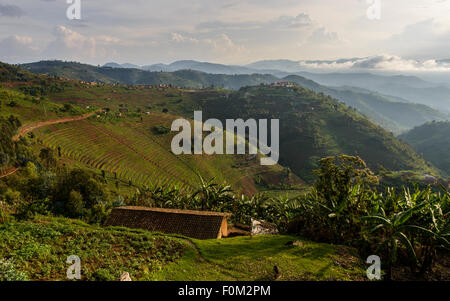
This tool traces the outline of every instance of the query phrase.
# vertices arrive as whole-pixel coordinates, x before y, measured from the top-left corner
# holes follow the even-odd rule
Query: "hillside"
[[[303,179],[312,180],[312,172],[317,166],[317,162],[319,158],[343,153],[360,156],[367,162],[372,169],[377,170],[382,166],[391,170],[401,170],[414,169],[431,172],[435,171],[407,145],[401,142],[392,135],[372,123],[355,111],[331,98],[300,87],[290,89],[282,87],[260,86],[242,88],[238,92],[228,95],[213,93],[205,93],[200,97],[205,115],[211,118],[219,118],[223,120],[230,118],[280,119],[280,164],[290,167],[292,171]]]
[[[0,280],[21,280],[62,281],[67,280],[66,271],[69,266],[65,261],[70,254],[77,254],[81,259],[82,266],[81,275],[83,281],[117,281],[123,272],[128,272],[133,281],[231,281],[274,280],[273,266],[278,265],[282,272],[281,280],[301,280],[305,281],[322,280],[364,280],[364,264],[355,254],[355,250],[347,247],[316,243],[303,240],[301,246],[286,246],[286,242],[299,239],[291,236],[263,236],[252,239],[245,237],[203,241],[124,228],[103,228],[86,224],[80,221],[60,218],[40,217],[28,222],[15,222],[0,224]],[[5,260],[12,257],[15,261]],[[8,279],[1,279],[5,274]]]
[[[181,70],[174,72],[153,72],[137,69],[127,68],[97,67],[89,65],[72,62],[50,61],[41,61],[41,62],[21,65],[24,68],[35,73],[52,75],[84,81],[91,82],[114,83],[118,83],[130,85],[151,85],[166,84],[176,86],[194,88],[210,87],[214,86],[229,89],[238,89],[243,86],[252,85],[257,85],[261,83],[271,83],[279,80],[271,75],[261,75],[257,74],[253,75],[244,74],[238,75],[210,74],[192,70]]]
[[[58,78],[39,76],[23,71],[27,78],[23,81],[7,81],[3,84],[11,88],[0,89],[1,95],[8,100],[3,104],[0,116],[16,116],[27,128],[39,121],[52,120],[69,116],[75,116],[72,122],[41,126],[24,139],[38,157],[40,149],[48,148],[58,155],[59,164],[67,166],[89,168],[97,173],[104,172],[109,186],[135,186],[174,185],[188,189],[194,189],[198,186],[199,176],[208,179],[214,178],[219,182],[227,182],[235,189],[250,195],[263,191],[273,192],[301,188],[305,183],[293,174],[286,176],[286,170],[281,166],[261,166],[257,157],[228,155],[222,156],[175,156],[171,151],[171,139],[176,134],[170,132],[171,122],[182,115],[188,117],[193,114],[195,104],[191,99],[192,95],[179,89],[153,86],[131,88],[124,85],[90,85]],[[85,112],[99,111],[88,120],[75,120]],[[7,173],[11,167],[8,162],[0,166],[0,171]],[[58,89],[47,90],[48,85],[57,86]],[[8,75],[11,79],[23,78]],[[6,136],[5,141],[12,139]]]
[[[409,103],[405,100],[392,97],[362,89],[347,87],[333,88],[320,85],[315,82],[296,75],[284,77],[284,80],[291,81],[316,92],[328,95],[343,102],[347,105],[355,108],[366,116],[373,122],[394,133],[398,134],[414,127],[433,120],[439,121],[448,120],[450,116],[447,114],[422,104]]]
[[[138,84],[156,85],[161,83],[191,88],[216,87],[237,90],[245,86],[254,86],[262,84],[267,84],[282,80],[290,81],[319,93],[323,93],[339,100],[346,104],[355,108],[366,116],[372,121],[395,134],[399,134],[418,125],[431,121],[447,120],[449,115],[423,105],[410,103],[406,100],[388,96],[366,90],[348,87],[344,88],[333,88],[320,85],[306,78],[296,75],[292,75],[282,78],[278,78],[272,75],[250,74],[228,75],[225,69],[223,74],[208,74],[203,72],[190,70],[180,70],[181,67],[193,67],[199,64],[194,61],[182,61],[172,64],[170,69],[161,69],[175,72],[151,72],[130,68],[116,68],[121,65],[107,64],[115,67],[96,67],[84,64],[53,61],[46,61],[24,65],[30,71],[38,73],[45,73],[90,82],[119,83],[131,85]],[[204,71],[209,69],[196,68]],[[203,66],[208,63],[202,63]]]
[[[449,137],[450,129],[450,122],[431,122],[415,128],[398,137],[409,144],[420,154],[427,160],[432,163],[438,168],[445,172],[448,177],[450,174],[450,135]]]
[[[312,181],[312,172],[317,166],[317,160],[322,157],[344,153],[351,155],[360,155],[375,171],[381,166],[390,170],[416,170],[436,173],[411,148],[399,141],[393,136],[370,122],[358,113],[331,98],[300,87],[291,90],[283,87],[259,86],[243,88],[235,92],[220,89],[186,90],[170,87],[110,85],[99,84],[91,85],[76,82],[60,90],[48,93],[48,97],[56,103],[71,103],[79,107],[90,107],[105,108],[110,111],[103,125],[100,119],[87,122],[87,125],[95,127],[113,135],[119,135],[118,141],[124,141],[123,137],[127,137],[124,143],[127,147],[144,140],[142,133],[146,135],[145,141],[163,138],[163,148],[169,151],[170,136],[152,134],[151,127],[157,125],[161,111],[165,111],[173,115],[191,118],[195,109],[202,109],[205,114],[204,118],[257,118],[279,118],[281,123],[281,155],[279,163],[283,166],[291,168],[294,174],[307,181]],[[76,140],[68,135],[67,145],[57,133],[65,133],[64,129],[54,128],[39,131],[39,140],[48,146],[72,149]],[[83,159],[84,163],[89,162],[96,168],[103,165],[102,161],[115,162],[113,154],[103,154],[93,153],[106,158],[98,162],[94,159]],[[262,170],[242,173],[247,187],[253,175],[261,173]],[[146,148],[159,149],[154,147],[143,145],[143,150],[134,147],[130,150],[135,153],[147,153]],[[229,179],[236,181],[236,168],[231,168]],[[128,112],[119,119],[115,114],[124,108]],[[80,160],[73,150],[67,158]],[[145,175],[137,176],[139,183],[146,183]],[[80,135],[80,145],[91,140]],[[159,123],[167,128],[170,124],[169,119]],[[86,130],[82,135],[89,135],[94,131]],[[132,136],[138,137],[136,142],[129,141]],[[187,73],[191,75],[192,71],[180,71],[180,74]],[[124,173],[124,177],[128,180],[131,174]],[[214,171],[205,175],[219,175]],[[192,162],[187,165],[193,167],[198,166]],[[196,72],[200,77],[209,75]],[[136,132],[122,133],[125,129]],[[230,166],[228,162],[217,166]],[[243,166],[240,162],[231,166]],[[187,169],[187,174],[192,174],[192,170]],[[107,68],[113,70],[134,70]],[[114,167],[106,170],[114,172]],[[134,172],[140,169],[131,168]],[[257,191],[252,187],[251,192]]]
[[[304,76],[321,84],[329,86],[352,86],[367,89],[376,92],[403,98],[413,102],[423,104],[448,113],[450,112],[450,102],[448,101],[450,93],[450,89],[446,86],[428,82],[413,76],[383,76],[366,73],[328,73],[324,74],[305,72],[299,72],[298,75]]]

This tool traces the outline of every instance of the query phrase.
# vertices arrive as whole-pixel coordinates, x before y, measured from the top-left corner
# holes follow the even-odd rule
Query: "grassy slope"
[[[187,155],[177,156],[173,155],[170,150],[170,144],[175,132],[161,135],[152,132],[153,125],[163,125],[170,128],[171,122],[177,117],[165,114],[153,114],[144,117],[142,122],[137,118],[118,118],[113,121],[105,122],[97,121],[95,117],[88,120],[45,127],[36,131],[37,137],[46,146],[56,150],[61,147],[63,157],[62,160],[69,159],[77,161],[98,169],[108,171],[110,178],[116,171],[119,178],[125,181],[131,180],[133,184],[150,186],[157,183],[183,185],[189,187],[196,187],[198,180],[197,173],[208,179],[215,177],[218,182],[226,181],[235,188],[251,194],[260,190],[255,183],[254,178],[257,174],[264,178],[269,178],[269,175],[284,175],[284,169],[279,166],[261,166],[258,159],[247,161],[245,156],[217,156],[199,155],[191,156]],[[298,178],[294,183],[302,184]]]
[[[422,154],[425,159],[431,162],[440,169],[445,172],[447,176],[450,175],[450,135],[449,137],[450,129],[450,122],[431,122],[415,128],[398,137],[411,145],[418,153]]]
[[[32,74],[3,63],[0,67],[10,68],[3,75],[7,87],[0,90],[8,101],[2,102],[1,114],[7,116],[11,114],[18,116],[23,123],[79,114],[101,108],[108,108],[112,112],[100,119],[93,118],[89,121],[83,121],[54,125],[38,129],[39,140],[34,139],[36,153],[43,147],[50,147],[56,150],[61,147],[63,156],[62,161],[70,166],[84,166],[109,172],[110,184],[115,185],[114,172],[117,172],[119,181],[128,183],[129,179],[134,185],[173,184],[195,187],[198,182],[197,172],[207,179],[214,177],[219,181],[226,181],[236,189],[248,194],[268,189],[255,184],[255,176],[276,180],[267,182],[271,185],[278,185],[284,171],[281,166],[263,167],[255,160],[248,162],[246,156],[174,156],[170,151],[170,144],[173,134],[157,135],[152,132],[152,127],[162,125],[169,127],[176,116],[159,113],[164,109],[168,109],[170,113],[189,117],[197,107],[191,99],[193,94],[188,91],[172,88],[129,87],[122,85],[105,85],[93,86],[75,81]],[[16,90],[27,90],[29,95],[31,87],[38,92],[40,87],[45,87],[45,97],[26,95]],[[128,109],[129,113],[120,118],[114,117],[122,106]],[[72,112],[64,112],[60,109],[67,103],[74,105]],[[294,185],[302,185],[302,181],[295,177],[288,182]],[[15,107],[6,106],[12,99],[17,103]],[[152,112],[149,117],[143,112]]]
[[[66,270],[70,265],[66,263],[67,256],[76,255],[81,258],[83,280],[117,280],[121,274],[126,271],[133,275],[134,279],[151,280],[153,276],[152,272],[161,268],[162,265],[179,258],[187,246],[180,240],[146,232],[116,229],[104,229],[87,225],[80,221],[64,219],[45,218],[28,222],[0,224],[0,259],[12,259],[18,271],[25,272],[30,280],[66,280]]]
[[[364,275],[363,264],[349,248],[309,242],[301,240],[303,246],[285,246],[288,241],[299,241],[298,237],[280,235],[282,236],[237,237],[219,240],[193,241],[199,251],[191,250],[184,255],[182,259],[164,267],[158,276],[158,280],[238,280],[267,281],[274,280],[274,265],[278,267],[281,273],[279,280],[289,281],[300,280],[362,280]]]
[[[391,134],[372,123],[355,111],[339,103],[333,99],[302,88],[291,89],[263,86],[265,87],[247,87],[227,96],[218,92],[204,93],[198,97],[204,107],[204,118],[218,118],[222,120],[239,116],[244,119],[253,118],[259,119],[266,118],[275,118],[280,119],[280,163],[291,168],[293,172],[306,180],[312,180],[312,170],[316,169],[318,159],[326,156],[337,155],[342,153],[359,156],[367,162],[370,168],[377,170],[381,165],[390,170],[419,170],[423,172],[440,173],[435,168],[431,167],[410,147],[396,138]]]
[[[60,91],[50,93],[48,98],[57,103],[73,103],[82,107],[91,106],[111,109],[113,116],[123,104],[136,119],[144,114],[135,111],[151,112],[151,116],[159,113],[165,108],[172,114],[191,118],[194,110],[201,109],[207,114],[203,118],[266,118],[270,116],[281,119],[281,163],[289,167],[303,179],[312,180],[311,171],[316,168],[317,160],[321,157],[343,153],[360,156],[369,163],[371,168],[377,169],[380,164],[389,169],[396,170],[415,169],[435,173],[437,172],[431,168],[407,146],[388,133],[368,121],[360,115],[331,99],[303,89],[296,93],[283,88],[258,87],[244,88],[237,92],[215,89],[195,91],[172,88],[134,87],[106,85],[92,86],[81,84],[75,84]],[[251,192],[255,191],[252,187]]]
[[[18,116],[22,124],[38,121],[60,118],[78,115],[88,112],[88,110],[82,109],[74,106],[71,111],[65,111],[62,103],[58,104],[51,101],[44,97],[35,97],[10,89],[11,88],[0,87],[0,116],[7,117],[11,115]],[[15,106],[10,106],[11,102],[15,103]]]
[[[133,230],[122,228],[101,228],[87,225],[79,221],[59,218],[39,218],[30,222],[11,223],[0,225],[0,259],[14,258],[16,269],[26,273],[31,280],[66,280],[65,273],[69,265],[65,261],[69,255],[78,255],[81,259],[83,280],[117,280],[123,271],[129,272],[133,280],[274,280],[273,266],[277,265],[281,272],[280,280],[362,280],[364,275],[363,263],[354,256],[350,248],[303,241],[303,246],[285,246],[286,242],[299,239],[291,236],[281,236],[241,237],[218,240],[192,240],[138,230]]]

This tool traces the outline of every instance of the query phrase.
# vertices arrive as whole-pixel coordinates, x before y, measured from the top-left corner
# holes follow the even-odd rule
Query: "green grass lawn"
[[[295,281],[326,280],[363,280],[364,272],[363,265],[354,252],[346,247],[315,243],[301,240],[301,246],[285,245],[290,241],[300,241],[297,237],[284,235],[274,236],[239,237],[216,240],[192,240],[198,250],[190,249],[186,251],[181,259],[164,266],[160,273],[155,276],[159,280],[181,280],[206,281],[210,280],[233,281],[275,281],[274,265],[278,267],[280,274],[277,280]]]
[[[31,221],[23,222],[11,222],[0,225],[0,280],[5,266],[4,262],[12,263],[14,275],[22,275],[21,279],[66,281],[66,271],[69,266],[66,262],[68,256],[75,255],[80,256],[82,268],[82,280],[117,280],[124,271],[129,272],[133,280],[199,281],[204,280],[257,280],[270,281],[275,280],[274,265],[278,267],[281,273],[277,280],[364,280],[364,265],[350,248],[316,243],[301,240],[300,246],[286,245],[287,242],[300,240],[296,237],[282,235],[278,236],[240,237],[217,240],[193,240],[177,236],[116,227],[106,228],[91,226],[79,221],[61,218],[39,217]]]

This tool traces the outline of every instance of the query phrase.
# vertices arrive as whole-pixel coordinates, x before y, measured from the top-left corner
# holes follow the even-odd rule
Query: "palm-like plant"
[[[427,206],[428,206],[428,202],[422,202],[422,203],[412,207],[405,211],[394,213],[390,216],[386,216],[384,209],[380,207],[380,213],[377,215],[371,215],[360,218],[363,221],[368,222],[371,226],[368,230],[369,233],[373,233],[379,231],[383,231],[383,234],[380,236],[381,240],[377,251],[384,248],[388,259],[387,266],[387,277],[390,281],[392,277],[392,266],[397,260],[397,255],[399,244],[404,246],[406,248],[412,259],[414,264],[418,264],[417,256],[413,245],[408,236],[408,232],[414,229],[414,225],[408,223],[412,216]]]
[[[198,190],[191,196],[191,199],[196,199],[194,198],[199,197],[201,202],[201,210],[216,210],[220,208],[223,208],[225,204],[233,202],[234,198],[233,191],[229,185],[224,184],[220,185],[214,182],[214,178],[208,181],[206,181],[199,175],[200,182],[200,186]]]

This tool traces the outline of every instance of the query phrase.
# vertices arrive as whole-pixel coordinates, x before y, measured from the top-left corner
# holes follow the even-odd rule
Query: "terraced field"
[[[148,139],[136,142],[136,137],[122,135],[112,131],[100,123],[89,121],[81,121],[70,124],[54,125],[38,131],[38,135],[45,145],[57,151],[60,146],[62,155],[81,162],[95,168],[117,174],[118,178],[130,180],[134,183],[143,185],[160,184],[181,184],[189,187],[193,184],[189,179],[195,180],[195,175],[192,170],[185,168],[176,162],[177,158],[159,145]]]
[[[177,185],[189,189],[197,187],[198,183],[198,174],[208,179],[213,177],[220,182],[226,181],[236,189],[251,194],[257,192],[254,181],[255,175],[269,173],[274,174],[283,172],[283,168],[279,166],[267,167],[260,166],[258,159],[245,156],[237,156],[227,155],[219,156],[197,155],[193,156],[187,155],[176,156],[170,150],[170,144],[174,133],[162,134],[155,134],[152,130],[154,126],[165,126],[169,128],[171,123],[177,117],[166,114],[153,114],[149,116],[145,116],[142,120],[134,118],[126,118],[120,119],[116,122],[102,122],[94,118],[62,124],[49,125],[35,130],[37,136],[44,146],[51,148],[57,153],[60,148],[62,157],[79,162],[99,170],[103,170],[123,181],[130,181],[137,186],[170,185]]]

